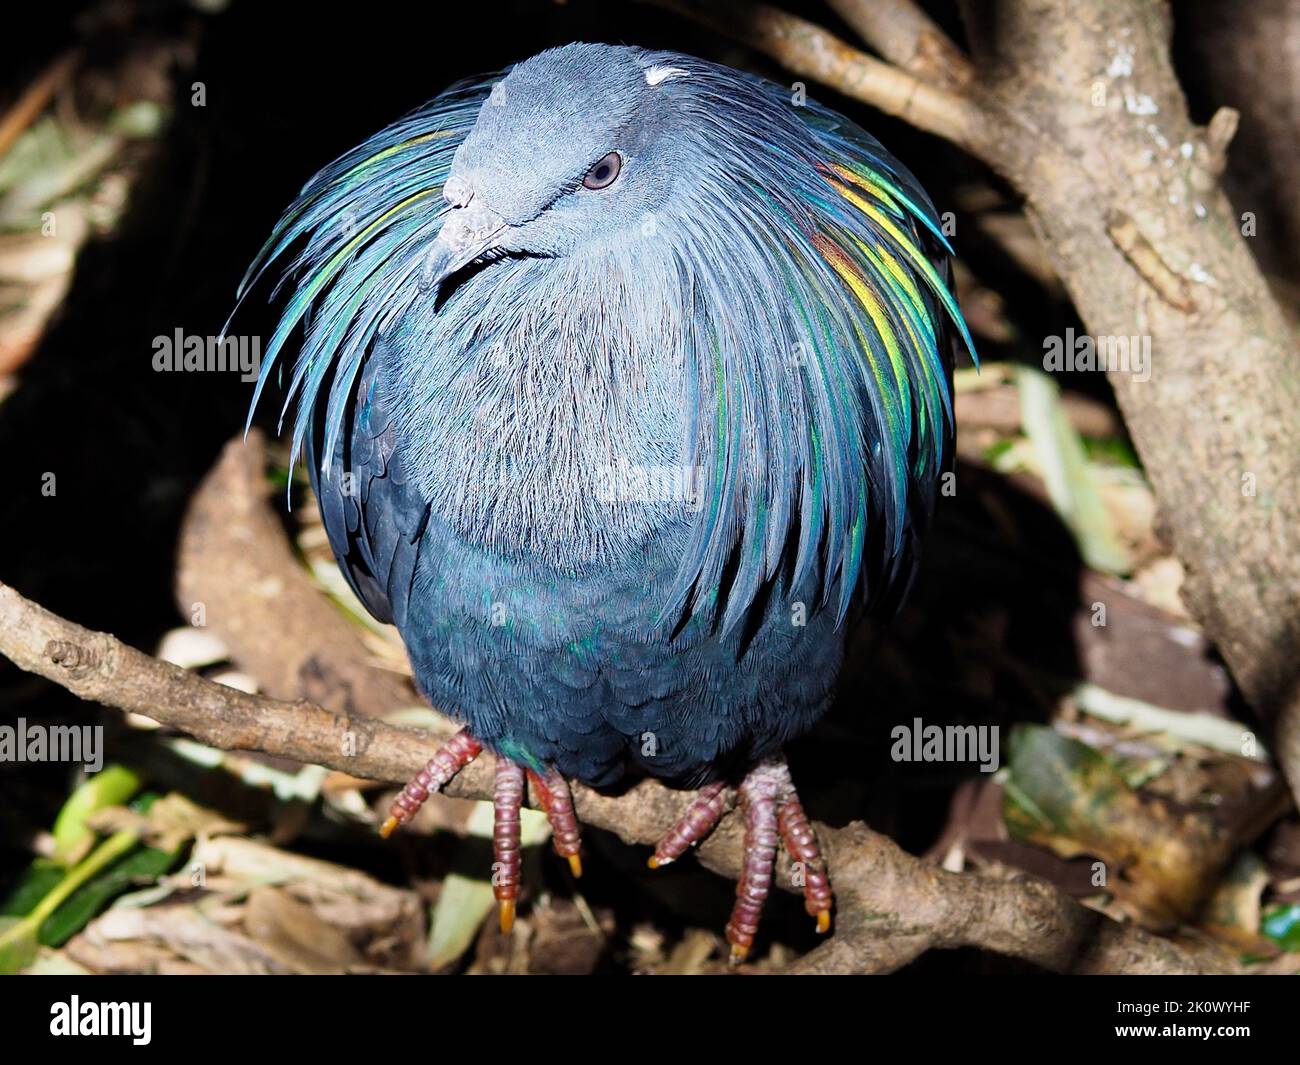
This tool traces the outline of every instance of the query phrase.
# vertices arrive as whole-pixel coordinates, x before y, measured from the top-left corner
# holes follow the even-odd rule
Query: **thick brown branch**
[[[1060,971],[1232,972],[1238,967],[1212,947],[1185,947],[1098,916],[1035,878],[1001,880],[974,874],[953,874],[911,856],[859,823],[839,830],[817,825],[837,891],[837,929],[827,943],[797,963],[798,972],[881,972],[896,969],[932,947],[974,946],[1003,953]],[[0,583],[0,652],[26,671],[46,677],[83,698],[151,717],[219,748],[262,752],[331,767],[359,777],[400,783],[416,773],[434,752],[439,741],[433,733],[401,729],[371,718],[336,714],[308,702],[284,702],[236,691],[132,649],[110,635],[85,629],[49,612]],[[629,844],[652,845],[681,815],[691,795],[646,780],[616,798],[579,786],[573,788],[577,813],[585,823],[612,831]],[[704,866],[732,877],[740,870],[742,825],[730,814],[698,852]],[[454,796],[483,799],[491,795],[491,766],[485,759],[466,768],[446,790]],[[791,891],[788,859],[778,863],[781,885]]]

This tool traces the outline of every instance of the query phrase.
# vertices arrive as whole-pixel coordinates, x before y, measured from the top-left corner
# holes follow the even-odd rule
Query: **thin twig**
[[[887,60],[906,72],[933,85],[952,90],[962,90],[973,81],[975,71],[970,61],[943,31],[919,6],[909,0],[828,0],[828,4],[859,37]]]
[[[905,120],[920,128],[974,150],[983,133],[983,112],[963,95],[930,85],[892,65],[876,59],[812,23],[766,4],[740,4],[724,0],[712,0],[704,4],[688,4],[675,0],[651,0],[657,4],[743,42],[777,60],[798,75],[813,78],[853,98]]]
[[[21,135],[41,113],[61,86],[65,84],[81,59],[81,51],[73,49],[64,53],[50,63],[4,115],[0,120],[0,159],[4,156]]]

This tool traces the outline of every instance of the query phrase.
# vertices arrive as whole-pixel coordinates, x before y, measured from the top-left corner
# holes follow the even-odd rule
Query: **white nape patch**
[[[675,77],[684,77],[689,76],[686,70],[679,68],[657,65],[649,68],[645,71],[645,80],[650,86],[655,86],[668,79]]]

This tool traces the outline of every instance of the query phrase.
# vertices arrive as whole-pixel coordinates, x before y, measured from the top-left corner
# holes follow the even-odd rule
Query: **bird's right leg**
[[[521,876],[521,808],[524,795],[524,770],[505,756],[497,755],[493,798],[494,814],[492,887],[498,906],[501,932],[508,933],[513,926]],[[400,825],[408,823],[432,793],[439,791],[463,768],[476,759],[483,749],[483,745],[466,731],[461,731],[439,749],[420,772],[408,782],[391,805],[389,815],[380,828],[380,835],[387,839]]]

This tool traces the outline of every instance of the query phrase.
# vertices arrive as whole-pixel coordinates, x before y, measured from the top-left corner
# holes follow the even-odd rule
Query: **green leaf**
[[[1123,574],[1132,569],[1132,562],[1118,537],[1100,496],[1080,437],[1065,415],[1058,386],[1047,374],[1029,367],[1018,367],[1017,372],[1023,427],[1034,447],[1052,504],[1073,534],[1083,559],[1092,568],[1104,573]]]
[[[1082,442],[1089,459],[1095,463],[1139,470],[1141,469],[1140,462],[1130,443],[1122,438],[1097,439],[1084,437]]]
[[[1265,913],[1261,923],[1261,931],[1263,935],[1277,943],[1283,950],[1290,952],[1300,952],[1300,904],[1292,903],[1269,908]]]
[[[998,460],[1011,451],[1015,442],[1009,438],[1003,438],[995,441],[984,450],[984,459],[992,466],[996,467]]]
[[[86,822],[96,811],[123,803],[140,788],[140,776],[122,766],[111,765],[86,780],[68,799],[56,819],[54,830],[54,858],[36,858],[0,906],[0,914],[17,919],[0,924],[0,973],[13,973],[25,968],[35,960],[45,922],[82,886],[136,845],[139,838],[134,831],[119,832],[94,848],[91,853],[78,861],[80,853],[90,847],[96,835]]]
[[[55,888],[47,894],[27,916],[0,932],[0,973],[14,973],[29,965],[35,958],[38,947],[38,938],[42,924],[76,890],[138,844],[138,833],[125,829],[111,836],[96,847],[92,853],[66,874]]]
[[[31,863],[18,882],[0,905],[0,916],[20,918],[28,915],[56,887],[66,874],[66,868],[48,858],[38,858]]]
[[[133,812],[142,815],[148,814],[153,805],[163,797],[162,793],[150,790],[140,794],[130,801],[128,808]]]
[[[29,917],[6,925],[0,925],[0,974],[12,974],[21,971],[35,960],[39,948],[36,936],[39,924]]]
[[[77,862],[96,835],[86,822],[95,812],[108,807],[122,805],[138,790],[142,782],[140,776],[131,770],[119,765],[109,765],[90,777],[74,791],[58,814],[53,828],[54,844],[53,858],[66,868]]]
[[[38,939],[41,944],[58,948],[87,924],[114,898],[145,880],[155,882],[172,867],[183,848],[170,852],[147,846],[143,846],[128,854],[78,889],[50,915],[41,927]]]

